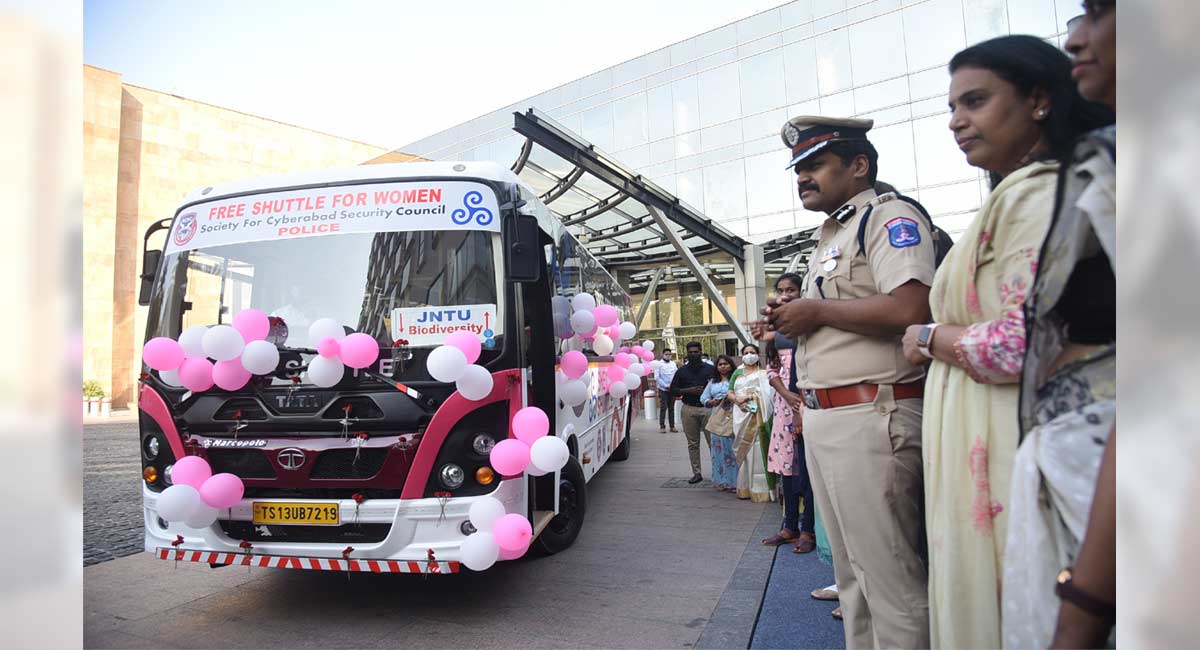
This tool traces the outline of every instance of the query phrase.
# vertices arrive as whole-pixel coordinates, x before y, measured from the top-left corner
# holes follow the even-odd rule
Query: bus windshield
[[[348,328],[374,336],[382,348],[394,347],[402,336],[394,320],[406,308],[488,305],[495,314],[503,306],[498,234],[479,230],[358,233],[227,244],[169,254],[164,261],[164,283],[151,305],[149,336],[177,337],[182,330],[194,325],[228,324],[239,311],[250,307],[282,320],[286,334],[277,326],[271,338],[281,346],[312,350],[318,342],[309,340],[308,327],[319,318],[332,318]],[[496,319],[494,336],[499,337],[502,320]]]

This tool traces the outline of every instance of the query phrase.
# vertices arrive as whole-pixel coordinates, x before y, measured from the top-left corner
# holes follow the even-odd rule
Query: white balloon
[[[567,462],[569,455],[569,450],[566,443],[560,437],[550,436],[545,436],[535,441],[530,450],[531,464],[546,472],[552,472],[560,470]]]
[[[442,345],[432,351],[427,358],[426,367],[431,377],[438,381],[447,383],[456,382],[462,376],[468,364],[465,354],[458,348],[448,345]]]
[[[531,463],[525,467],[527,468],[523,471],[530,476],[542,476],[549,473],[536,467]]]
[[[605,334],[597,334],[593,341],[593,349],[597,354],[602,356],[610,354],[614,348],[614,341]]]
[[[588,397],[588,386],[582,380],[570,380],[559,387],[559,396],[565,404],[572,407],[581,405],[587,401]]]
[[[632,322],[626,321],[619,324],[619,331],[622,339],[628,340],[632,340],[634,336],[636,336],[637,330],[636,326]]]
[[[207,329],[202,338],[203,355],[207,357],[221,361],[232,360],[241,354],[245,346],[245,342],[240,332],[228,325],[218,325]]]
[[[208,528],[216,521],[218,514],[218,510],[209,506],[201,501],[197,511],[183,521],[187,527],[198,530],[202,530]]]
[[[629,389],[624,382],[613,382],[609,388],[609,394],[613,397],[618,398],[622,398],[628,394]]]
[[[162,491],[158,497],[157,502],[158,514],[165,520],[171,522],[182,522],[194,515],[203,503],[198,491],[190,485],[177,484],[169,487]]]
[[[265,375],[273,373],[278,366],[280,358],[278,349],[275,344],[265,340],[258,340],[247,343],[241,357],[241,362],[244,369],[255,375]]]
[[[307,373],[309,381],[313,384],[320,387],[331,387],[340,382],[344,374],[344,365],[339,359],[322,357],[318,355],[313,357],[309,363]]]
[[[178,341],[184,349],[186,357],[205,357],[202,341],[204,335],[208,328],[202,325],[195,325],[184,330],[179,337]]]
[[[341,324],[333,318],[322,318],[313,322],[309,327],[309,346],[314,347],[324,338],[333,338],[337,340],[341,340],[346,336],[345,331]]]
[[[178,370],[170,370],[168,371],[157,371],[160,379],[169,386],[178,387],[183,387],[178,374]]]
[[[483,366],[472,364],[466,366],[461,375],[456,381],[457,390],[466,398],[473,401],[478,401],[487,397],[492,391],[494,384],[492,375]]]
[[[648,351],[653,351],[655,346],[654,342],[651,340],[644,340],[641,345]]]
[[[632,390],[641,385],[641,373],[634,374],[631,369],[625,373],[625,377],[622,382],[626,385],[627,389]]]
[[[594,297],[588,293],[580,293],[574,296],[571,302],[573,308],[576,312],[583,311],[592,311],[596,306],[596,301]]]
[[[571,310],[571,300],[565,296],[552,296],[552,312],[556,314],[569,314]]]
[[[596,327],[595,318],[591,311],[584,310],[576,311],[570,318],[570,324],[575,333],[582,335],[590,332]]]
[[[560,387],[569,381],[564,372],[555,370],[555,378],[556,386]]]
[[[649,365],[652,372],[655,371],[661,367],[662,362],[656,359],[650,362]]]
[[[465,538],[462,543],[460,552],[461,556],[461,563],[468,568],[475,571],[483,571],[493,566],[499,557],[500,549],[491,532],[477,532]]]
[[[628,370],[636,376],[641,377],[646,374],[644,365],[640,363],[634,363],[630,365]]]
[[[492,496],[484,496],[479,498],[469,507],[468,517],[472,525],[479,531],[490,531],[495,522],[507,513],[502,502]]]

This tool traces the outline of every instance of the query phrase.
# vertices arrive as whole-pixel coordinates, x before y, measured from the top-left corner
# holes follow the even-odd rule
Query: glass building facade
[[[512,112],[536,108],[734,233],[755,244],[819,224],[825,216],[804,210],[796,194],[778,129],[790,117],[806,114],[871,118],[876,122],[870,136],[880,153],[880,178],[923,203],[941,227],[954,234],[963,230],[989,190],[983,173],[967,165],[948,128],[948,60],[965,46],[1003,34],[1033,34],[1059,46],[1065,38],[1065,21],[1081,12],[1079,0],[796,0],[594,73],[402,147],[402,151],[435,160],[493,160],[507,165],[517,158],[525,138],[512,131]]]

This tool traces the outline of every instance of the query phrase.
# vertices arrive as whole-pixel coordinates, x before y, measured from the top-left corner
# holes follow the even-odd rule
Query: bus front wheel
[[[586,483],[582,468],[575,457],[571,455],[560,473],[559,492],[559,512],[549,523],[534,542],[533,548],[539,555],[551,555],[566,549],[574,542],[582,527],[586,510]]]

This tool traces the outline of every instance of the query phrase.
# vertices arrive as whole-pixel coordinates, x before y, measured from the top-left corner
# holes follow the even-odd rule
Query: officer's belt
[[[816,409],[828,409],[873,402],[876,398],[879,384],[865,383],[853,385],[824,389],[802,389],[801,394],[805,403],[806,407]],[[895,400],[919,398],[923,397],[924,383],[924,378],[914,382],[893,385],[893,396]]]

